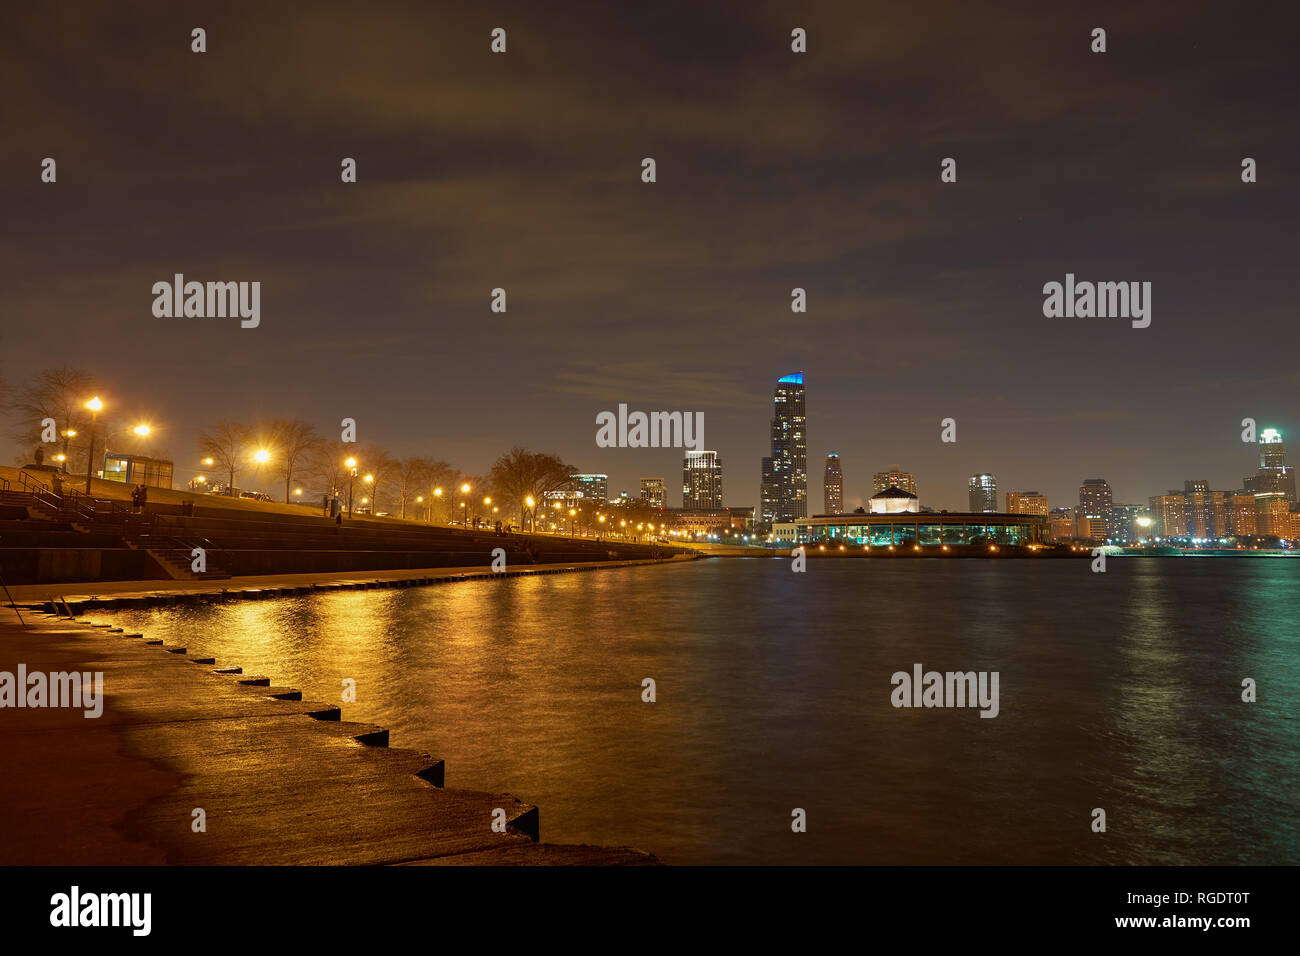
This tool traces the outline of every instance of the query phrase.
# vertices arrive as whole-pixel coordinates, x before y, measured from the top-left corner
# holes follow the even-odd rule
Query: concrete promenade
[[[452,568],[402,569],[347,572],[243,576],[215,581],[177,580],[111,581],[22,585],[9,587],[9,593],[18,605],[39,605],[48,602],[66,602],[73,612],[108,606],[143,606],[210,599],[262,599],[317,591],[419,586],[455,582],[481,578],[510,578],[541,574],[572,573],[633,566],[672,564],[696,559],[695,555],[678,555],[666,559],[580,563],[531,564],[496,573],[482,566]],[[0,602],[8,604],[8,599],[0,592]]]
[[[648,865],[658,861],[633,849],[539,844],[539,810],[507,794],[442,789],[443,763],[421,752],[389,748],[386,729],[343,720],[339,705],[304,701],[297,690],[274,687],[268,677],[242,674],[235,662],[196,657],[144,635],[93,625],[93,618],[62,619],[25,609],[23,628],[12,607],[0,609],[0,672],[103,672],[103,715],[88,719],[83,708],[0,706],[0,865],[138,865],[179,864]],[[509,829],[494,833],[492,822],[502,809]],[[195,809],[206,814],[206,832],[195,832]]]

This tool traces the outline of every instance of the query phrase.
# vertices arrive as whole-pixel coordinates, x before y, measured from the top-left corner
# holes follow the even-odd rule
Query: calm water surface
[[[390,727],[393,745],[422,749],[447,760],[447,786],[509,792],[540,807],[543,840],[636,846],[673,863],[1300,863],[1300,562],[1282,559],[1112,559],[1103,575],[1083,561],[810,561],[807,574],[792,574],[788,561],[742,559],[158,610],[93,614],[302,689],[308,699],[338,702],[345,677],[357,681],[358,700],[343,717]],[[981,720],[976,709],[894,709],[890,676],[916,663],[928,670],[1000,671],[1000,715]],[[1094,807],[1107,810],[1108,833],[1089,831]],[[808,833],[791,833],[791,810],[807,810]],[[1258,681],[1258,703],[1239,701],[1246,676]],[[645,677],[657,681],[657,703],[640,700]]]

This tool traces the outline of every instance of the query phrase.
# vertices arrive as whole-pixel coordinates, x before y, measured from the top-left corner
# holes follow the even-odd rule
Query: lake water
[[[957,863],[1294,864],[1300,861],[1300,563],[1286,559],[1111,559],[1105,574],[1093,574],[1088,561],[811,560],[806,574],[791,573],[789,560],[733,559],[433,586],[93,615],[302,689],[307,699],[338,702],[345,677],[357,681],[358,703],[343,705],[344,718],[390,727],[393,746],[419,748],[447,760],[447,786],[508,792],[540,807],[543,840],[635,846],[672,863]],[[975,709],[893,707],[891,675],[920,663],[926,670],[999,672],[999,714],[987,720]],[[1258,682],[1258,702],[1241,702],[1243,678]],[[1092,833],[1093,808],[1106,810],[1107,833]],[[791,832],[793,809],[806,810],[807,833]],[[656,680],[657,702],[642,702],[642,680]]]

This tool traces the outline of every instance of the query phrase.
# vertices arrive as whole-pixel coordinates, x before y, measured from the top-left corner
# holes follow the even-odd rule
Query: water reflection
[[[1095,576],[1080,562],[826,562],[794,576],[782,561],[731,560],[397,590],[350,591],[255,602],[120,613],[120,622],[300,688],[308,698],[337,703],[343,678],[356,680],[358,698],[343,715],[391,728],[393,746],[415,747],[447,759],[447,785],[509,791],[540,806],[545,840],[636,845],[672,862],[989,863],[1285,863],[1297,859],[1294,729],[1300,676],[1295,663],[1300,596],[1289,561],[1130,561]],[[999,670],[1002,713],[985,721],[973,710],[897,710],[889,705],[890,675],[915,663],[937,670]],[[1260,703],[1239,704],[1241,676],[1260,680]],[[808,810],[809,832],[793,834],[788,821],[795,806]],[[1107,808],[1109,833],[1090,832],[1090,811]],[[657,680],[657,703],[640,701],[645,677]]]

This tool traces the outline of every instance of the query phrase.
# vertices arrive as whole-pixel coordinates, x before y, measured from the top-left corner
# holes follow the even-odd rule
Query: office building
[[[971,513],[997,513],[997,486],[995,477],[991,474],[984,473],[971,476],[968,481],[969,509]]]
[[[683,469],[683,509],[694,510],[718,510],[723,508],[722,475],[722,463],[716,451],[687,451],[684,458]]]
[[[836,452],[832,451],[826,457],[824,476],[824,504],[823,513],[837,515],[843,513],[843,481],[839,457]]]
[[[763,459],[763,473],[760,497],[761,518],[767,526],[777,522],[788,522],[808,515],[806,457],[807,440],[806,431],[805,389],[802,371],[779,378],[774,393],[774,411],[770,431],[772,457]]]
[[[890,465],[885,472],[877,473],[873,476],[873,493],[879,493],[893,487],[906,491],[914,496],[918,494],[915,478],[912,473],[902,471],[898,465]]]
[[[639,485],[639,498],[654,508],[661,509],[666,507],[666,483],[664,478],[641,478]]]
[[[1047,497],[1036,491],[1026,491],[1022,492],[1007,492],[1006,497],[1006,512],[1014,514],[1035,514],[1047,516],[1049,512]]]

